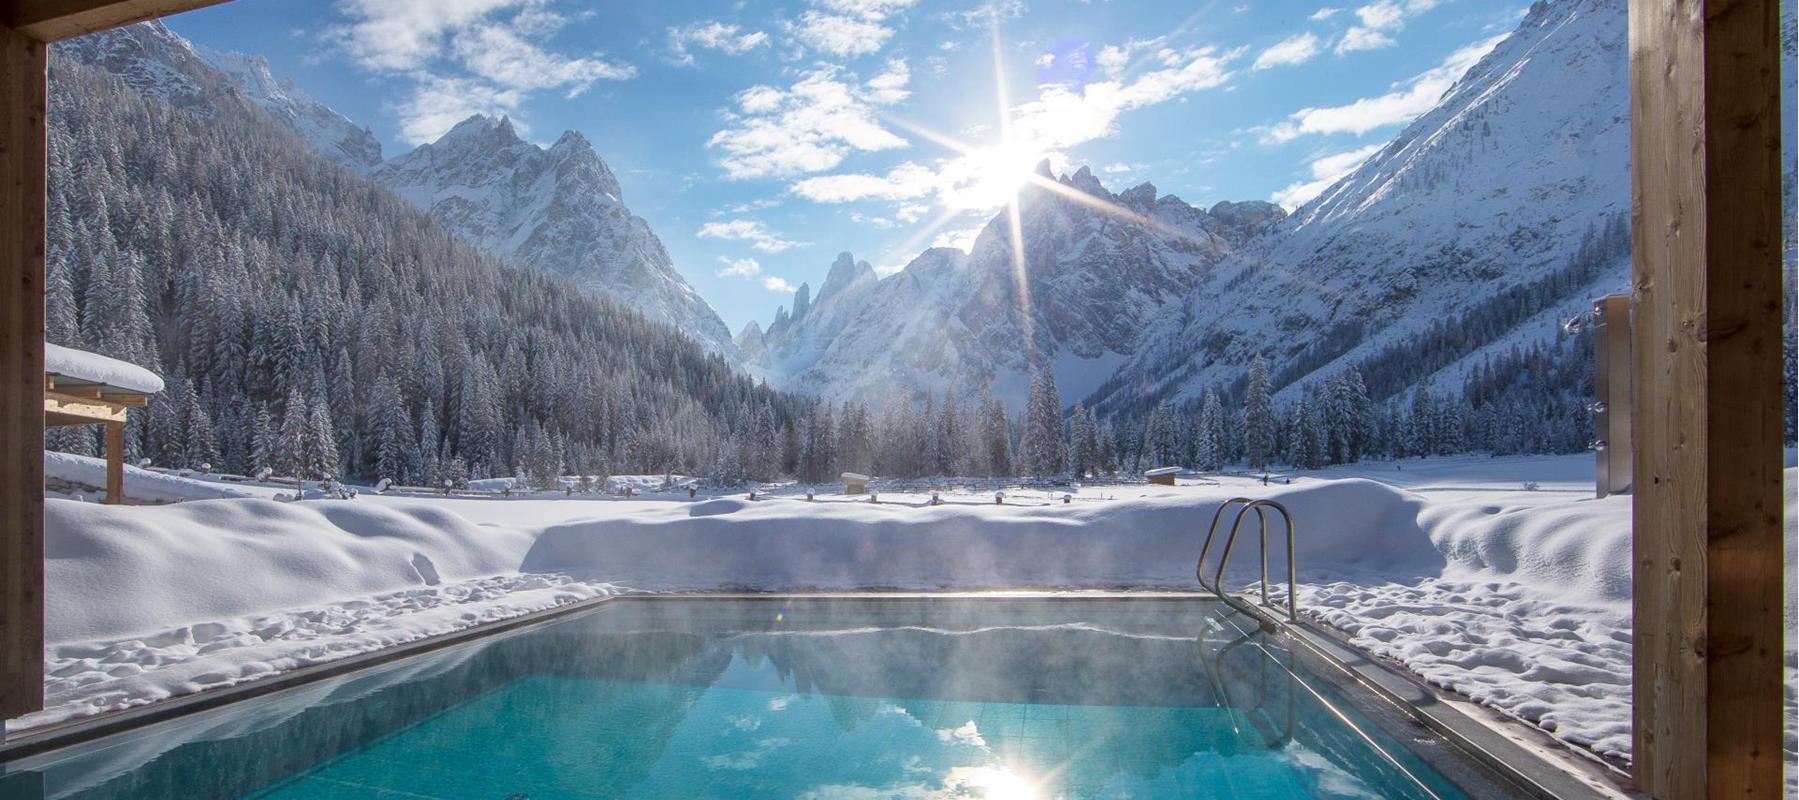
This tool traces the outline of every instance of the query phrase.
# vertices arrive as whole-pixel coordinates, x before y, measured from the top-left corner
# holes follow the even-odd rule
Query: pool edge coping
[[[1629,787],[1617,768],[1522,720],[1507,716],[1460,695],[1431,685],[1418,676],[1357,647],[1329,626],[1312,620],[1280,623],[1280,630],[1311,653],[1336,667],[1351,681],[1398,708],[1434,734],[1525,791],[1543,800],[1627,800],[1647,797]]]

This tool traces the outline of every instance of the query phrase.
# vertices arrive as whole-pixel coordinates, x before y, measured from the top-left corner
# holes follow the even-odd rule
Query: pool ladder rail
[[[1288,623],[1297,623],[1296,570],[1294,548],[1294,522],[1291,512],[1282,504],[1274,500],[1234,497],[1221,504],[1215,512],[1195,568],[1195,576],[1202,587],[1211,591],[1223,602],[1259,621],[1264,628],[1272,629],[1279,625],[1272,616],[1224,591],[1222,584],[1237,535],[1245,518],[1251,510],[1255,512],[1259,526],[1262,605],[1270,611],[1281,611],[1269,596],[1267,530],[1267,516],[1263,509],[1272,509],[1280,514],[1286,528],[1288,577],[1285,615]],[[1205,572],[1206,561],[1225,511],[1240,505],[1224,543],[1216,571],[1209,584]]]

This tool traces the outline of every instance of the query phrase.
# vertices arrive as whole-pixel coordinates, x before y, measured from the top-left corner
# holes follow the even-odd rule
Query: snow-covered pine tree
[[[1223,420],[1222,406],[1215,391],[1207,388],[1202,397],[1197,425],[1194,467],[1204,471],[1219,471],[1224,464],[1223,445],[1221,441]]]
[[[1246,461],[1251,470],[1263,470],[1271,461],[1276,451],[1277,428],[1279,424],[1274,406],[1267,364],[1259,354],[1252,362],[1243,413],[1243,444]]]
[[[323,398],[318,398],[307,404],[307,416],[302,443],[300,477],[315,480],[335,480],[341,474],[341,466],[328,404]]]
[[[983,414],[981,427],[987,474],[991,476],[1009,476],[1014,474],[1012,458],[1010,425],[1004,406],[988,391],[984,390],[982,402]]]
[[[1061,475],[1066,467],[1063,449],[1063,419],[1060,395],[1056,386],[1052,367],[1046,363],[1039,366],[1033,374],[1028,395],[1020,444],[1021,467],[1024,473],[1040,477]]]
[[[410,414],[398,383],[391,373],[384,372],[377,380],[370,402],[369,415],[372,419],[373,428],[370,441],[372,474],[402,484],[415,483],[416,439]]]

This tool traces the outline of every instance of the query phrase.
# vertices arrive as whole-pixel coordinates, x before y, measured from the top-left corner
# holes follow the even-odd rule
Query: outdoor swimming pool
[[[7,798],[476,798],[494,800],[585,798],[1447,798],[1512,796],[1508,789],[1375,700],[1356,699],[1247,619],[1216,603],[1196,600],[933,599],[649,599],[605,602],[592,610],[1,765],[0,796]]]

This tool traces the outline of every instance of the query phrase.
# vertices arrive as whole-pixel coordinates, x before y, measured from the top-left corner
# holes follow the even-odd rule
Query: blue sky
[[[1145,181],[1201,207],[1223,200],[1273,199],[1292,206],[1359,162],[1424,109],[1523,15],[1525,0],[1431,0],[1160,2],[1152,0],[826,0],[606,3],[573,0],[242,0],[169,19],[171,27],[202,45],[266,56],[275,72],[375,132],[389,157],[431,140],[470,113],[508,114],[527,138],[547,145],[569,128],[583,132],[620,177],[628,205],[659,232],[679,268],[735,330],[752,318],[766,322],[803,280],[817,289],[836,254],[847,249],[884,271],[897,270],[926,246],[964,244],[1043,157],[1064,172],[1087,164],[1115,192]]]

